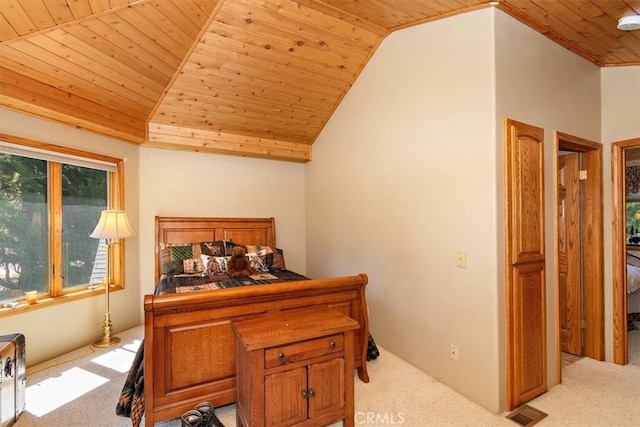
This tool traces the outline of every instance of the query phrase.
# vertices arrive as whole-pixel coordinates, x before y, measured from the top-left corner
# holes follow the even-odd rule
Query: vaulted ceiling
[[[488,2],[480,0],[52,0],[0,0],[0,105],[141,145],[305,162],[311,159],[311,145],[380,43],[391,31],[484,7],[497,7],[598,66],[640,65],[640,31],[625,32],[616,29],[618,18],[640,13],[640,0],[504,0]]]

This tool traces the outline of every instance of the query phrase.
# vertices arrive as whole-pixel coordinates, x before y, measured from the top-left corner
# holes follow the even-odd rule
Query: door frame
[[[583,205],[581,218],[583,231],[582,241],[584,254],[583,263],[583,318],[587,326],[583,332],[583,355],[598,360],[604,360],[604,261],[603,194],[603,160],[602,156],[603,148],[602,144],[557,131],[554,134],[554,202],[554,242],[556,290],[555,300],[556,316],[557,383],[562,383],[562,354],[560,342],[559,291],[558,283],[559,271],[559,266],[557,261],[559,257],[559,249],[557,239],[559,229],[558,218],[558,206],[559,198],[557,190],[558,182],[558,159],[559,151],[563,150],[579,152],[582,156],[582,168],[588,172],[588,179],[582,182]]]
[[[625,149],[640,147],[640,137],[627,140],[616,142],[611,145],[612,181],[612,227],[613,225],[612,236],[613,249],[612,254],[613,276],[613,343],[614,363],[622,365],[628,364],[627,318],[626,247],[626,172]]]

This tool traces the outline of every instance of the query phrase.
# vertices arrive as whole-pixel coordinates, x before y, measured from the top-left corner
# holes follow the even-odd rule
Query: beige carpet
[[[639,329],[632,330],[628,332],[628,362],[633,365],[640,366],[640,320],[633,323]]]
[[[116,416],[114,410],[126,373],[142,335],[142,328],[138,327],[119,335],[124,342],[116,348],[96,350],[86,347],[56,359],[28,369],[27,410],[14,426],[18,427],[41,426],[95,427],[130,426],[130,419]],[[356,426],[377,426],[386,425],[418,427],[431,426],[519,426],[502,415],[491,413],[381,348],[379,359],[369,363],[370,384],[355,380],[356,413]],[[640,425],[640,413],[637,396],[640,389],[640,366],[621,366],[584,359],[564,369],[564,382],[528,404],[549,414],[538,426],[576,426],[592,427],[610,426],[628,427]],[[235,404],[215,409],[217,414],[226,427],[235,427]],[[176,419],[156,424],[161,427],[180,427],[180,421]],[[87,389],[80,395],[74,396],[80,387]]]
[[[610,363],[596,361],[587,357],[563,369],[563,383],[553,387],[545,394],[532,401],[530,405],[548,414],[547,418],[537,425],[562,426],[640,426],[640,409],[637,396],[640,391],[640,367],[628,365],[624,367]]]

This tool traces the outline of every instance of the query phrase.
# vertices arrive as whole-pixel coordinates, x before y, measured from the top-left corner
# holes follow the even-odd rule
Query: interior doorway
[[[562,379],[562,351],[579,356],[585,356],[598,360],[604,360],[604,283],[602,151],[601,144],[556,131],[554,139],[557,153],[555,173],[556,203],[555,227],[556,245],[556,302],[557,380],[559,384]]]
[[[613,211],[613,313],[614,322],[613,329],[614,362],[623,365],[628,364],[629,360],[628,347],[627,304],[627,255],[626,202],[626,151],[640,147],[640,138],[635,138],[630,140],[622,141],[612,144],[612,189]]]
[[[558,158],[558,231],[557,236],[558,258],[558,276],[557,280],[559,313],[558,320],[560,332],[560,347],[562,352],[577,356],[582,356],[583,352],[582,321],[583,304],[582,285],[582,230],[582,198],[580,170],[581,162],[581,154],[576,152],[569,152],[561,151]]]

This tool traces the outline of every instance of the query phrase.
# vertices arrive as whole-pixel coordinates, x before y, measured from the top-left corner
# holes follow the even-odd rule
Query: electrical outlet
[[[457,346],[452,344],[450,344],[450,358],[456,361],[458,361],[459,355],[459,350]]]
[[[466,252],[462,251],[458,251],[457,253],[456,251],[456,265],[457,267],[466,268]]]

